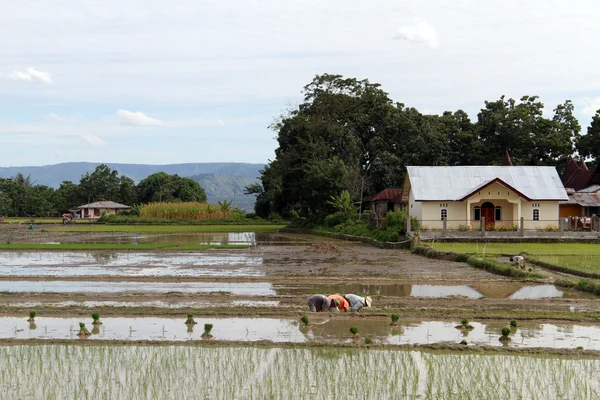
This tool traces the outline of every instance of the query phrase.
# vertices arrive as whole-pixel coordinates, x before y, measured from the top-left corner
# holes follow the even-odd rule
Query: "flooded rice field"
[[[275,295],[272,284],[267,282],[242,282],[238,283],[220,282],[138,282],[70,281],[48,280],[46,281],[0,281],[0,292],[11,293],[139,293],[227,293],[237,295]]]
[[[15,302],[0,303],[5,307],[20,308],[38,308],[42,307],[65,308],[72,308],[76,307],[87,308],[119,307],[140,308],[188,309],[219,307],[227,306],[244,308],[261,307],[277,307],[281,305],[280,301],[262,300],[235,300],[229,301],[219,300],[218,302],[202,301],[182,301],[170,300],[134,301],[89,300],[87,301],[37,301]]]
[[[263,263],[263,258],[259,256],[223,253],[213,251],[201,252],[162,253],[157,252],[28,252],[0,252],[0,276],[62,276],[66,277],[77,276],[237,276],[244,277],[265,276],[264,272],[259,268]]]
[[[362,295],[393,297],[437,298],[464,297],[470,299],[492,298],[496,299],[523,300],[561,298],[594,298],[594,296],[566,289],[560,290],[553,285],[527,285],[512,283],[453,285],[391,284],[382,285],[362,284],[284,284],[265,282],[162,282],[151,281],[147,282],[122,281],[118,282],[100,281],[22,280],[24,281],[0,281],[0,292],[11,293],[141,293],[208,293],[263,296],[305,296],[316,293],[330,294],[335,293],[351,293]]]
[[[181,318],[101,318],[103,324],[97,327],[91,325],[91,318],[61,318],[37,317],[34,324],[27,322],[26,318],[0,317],[0,339],[77,339],[78,325],[82,321],[93,331],[89,339],[112,340],[165,340],[169,341],[192,340],[201,340],[205,322],[213,325],[212,335],[216,339],[230,341],[255,341],[266,340],[276,342],[324,342],[353,343],[349,327],[358,327],[361,338],[368,337],[378,343],[391,344],[409,344],[458,343],[464,340],[473,345],[503,346],[499,339],[503,327],[507,325],[507,321],[470,322],[474,329],[470,331],[456,329],[457,321],[428,321],[402,322],[392,328],[389,320],[328,317],[312,317],[313,321],[309,327],[303,327],[299,321],[292,319],[266,318],[196,318],[197,325],[189,326],[184,324],[185,318],[183,313]],[[600,326],[590,325],[520,322],[519,327],[512,330],[508,346],[520,348],[540,347],[574,349],[580,346],[589,350],[600,350]]]
[[[229,244],[250,245],[248,246],[266,245],[275,246],[306,245],[315,242],[315,237],[308,235],[293,235],[276,233],[256,232],[188,232],[184,233],[133,233],[129,234],[119,233],[112,234],[108,233],[101,234],[97,233],[87,235],[83,233],[74,240],[72,237],[52,242],[60,244],[78,242],[76,243],[117,244],[143,244],[176,245],[194,245],[209,244],[214,245]]]
[[[186,398],[233,399],[299,398],[321,400],[336,398],[365,399],[442,399],[463,398],[496,400],[509,398],[530,399],[597,399],[600,395],[600,360],[545,357],[530,357],[517,355],[443,354],[404,350],[301,348],[214,347],[174,346],[93,346],[47,345],[43,346],[9,346],[0,351],[0,363],[3,367],[0,384],[7,399],[51,398],[55,399],[103,396],[110,399],[155,399]],[[323,379],[323,371],[339,371],[340,365],[347,367],[333,379]]]

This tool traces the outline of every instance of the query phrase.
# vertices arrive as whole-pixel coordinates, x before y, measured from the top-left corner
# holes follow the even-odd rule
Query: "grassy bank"
[[[64,227],[52,228],[46,230],[50,231],[77,232],[168,232],[275,232],[286,226],[279,224],[263,224],[259,225],[253,224],[248,225],[94,225],[86,226],[68,225]]]
[[[449,252],[467,254],[481,254],[490,255],[513,254],[515,255],[525,253],[532,255],[595,255],[600,256],[600,245],[589,243],[491,243],[480,243],[432,242],[424,241],[421,243],[430,246],[435,250],[442,252]]]
[[[441,252],[431,248],[421,246],[416,248],[413,252],[426,257],[436,259],[441,259],[460,262],[465,262],[474,267],[480,269],[496,274],[510,277],[525,278],[542,278],[543,276],[533,273],[529,273],[506,264],[501,263],[497,261],[488,259],[483,259],[472,255],[449,252]]]
[[[230,244],[214,245],[207,244],[189,245],[157,244],[107,244],[67,243],[65,244],[0,244],[0,250],[49,250],[53,251],[58,250],[62,251],[77,250],[131,250],[135,251],[160,250],[197,250],[220,249],[243,249],[249,247],[246,245],[234,245]]]

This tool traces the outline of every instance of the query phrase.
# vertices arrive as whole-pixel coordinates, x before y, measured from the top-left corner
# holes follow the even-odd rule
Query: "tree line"
[[[519,100],[503,97],[494,101],[486,101],[473,122],[464,110],[447,111],[440,115],[427,115],[403,104],[393,102],[379,84],[338,75],[317,75],[303,90],[304,98],[300,105],[282,113],[270,127],[277,135],[278,146],[273,160],[261,171],[261,183],[248,186],[245,193],[257,194],[256,213],[264,217],[271,214],[310,216],[323,215],[330,211],[329,200],[347,190],[354,204],[359,204],[367,197],[387,187],[401,187],[406,165],[437,166],[474,165],[500,165],[507,150],[515,165],[550,165],[562,169],[568,156],[578,152],[581,157],[600,158],[600,110],[596,113],[586,135],[581,135],[581,126],[573,114],[575,108],[570,100],[556,106],[549,117],[544,115],[544,105],[537,96],[523,96]]]
[[[113,201],[127,205],[142,204],[159,201],[167,202],[180,201],[194,201],[203,202],[207,200],[205,192],[195,180],[161,172],[153,174],[136,184],[131,178],[119,175],[118,171],[110,169],[107,165],[101,164],[91,173],[83,174],[78,184],[64,180],[57,189],[42,185],[36,185],[33,179],[20,173],[11,178],[0,178],[0,216],[17,217],[41,217],[58,216],[78,206],[97,201]]]

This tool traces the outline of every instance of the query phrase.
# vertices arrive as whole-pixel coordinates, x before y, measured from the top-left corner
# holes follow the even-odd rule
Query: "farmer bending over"
[[[317,294],[311,296],[307,299],[307,303],[309,307],[309,311],[314,312],[331,311],[335,310],[338,305],[339,305],[339,301],[335,300],[331,300],[331,299],[324,295]]]
[[[346,294],[344,297],[345,301],[346,299],[350,305],[350,310],[353,311],[359,311],[361,308],[366,307],[371,307],[372,301],[371,297],[367,296],[365,297],[361,297],[354,294]]]
[[[328,296],[330,300],[333,300],[338,302],[338,304],[337,309],[341,311],[347,312],[349,310],[350,306],[349,302],[343,297],[338,294],[334,294],[336,295],[332,295]]]

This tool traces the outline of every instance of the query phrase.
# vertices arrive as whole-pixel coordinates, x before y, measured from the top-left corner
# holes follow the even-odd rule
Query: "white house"
[[[403,188],[403,197],[407,198],[409,214],[419,220],[423,228],[441,229],[445,218],[448,230],[466,227],[479,230],[483,218],[487,227],[518,226],[523,216],[524,229],[539,229],[551,226],[557,228],[559,221],[559,202],[568,200],[567,193],[555,168],[542,166],[468,166],[434,167],[408,166]]]
[[[93,218],[91,219],[99,218],[103,214],[117,214],[118,212],[131,209],[131,207],[126,205],[121,204],[111,201],[100,201],[92,203],[83,205],[75,208],[80,211],[79,218]]]

